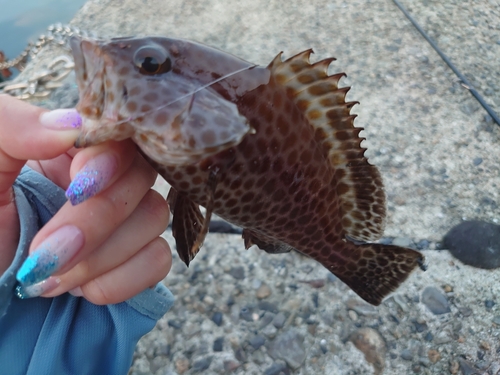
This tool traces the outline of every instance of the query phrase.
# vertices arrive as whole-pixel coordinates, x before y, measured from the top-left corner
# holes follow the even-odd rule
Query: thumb
[[[64,153],[72,147],[79,133],[78,127],[81,122],[79,116],[75,110],[58,110],[50,112],[40,108],[6,95],[0,95],[0,206],[7,201],[11,200],[10,188],[27,160],[45,160],[54,158]]]

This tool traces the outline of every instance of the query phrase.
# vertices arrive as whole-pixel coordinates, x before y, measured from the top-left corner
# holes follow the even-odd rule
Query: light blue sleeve
[[[135,346],[138,340],[155,326],[157,320],[167,312],[173,304],[174,298],[168,289],[160,283],[153,289],[148,289],[131,299],[119,304],[103,306],[94,305],[83,298],[74,297],[67,293],[55,298],[35,298],[23,300],[13,296],[16,283],[15,274],[26,257],[30,242],[38,231],[57,211],[65,202],[64,192],[47,179],[31,169],[25,167],[14,185],[15,200],[19,214],[21,226],[21,237],[15,257],[11,265],[0,278],[0,373],[12,375],[21,374],[33,375],[46,374],[127,374],[131,364]]]

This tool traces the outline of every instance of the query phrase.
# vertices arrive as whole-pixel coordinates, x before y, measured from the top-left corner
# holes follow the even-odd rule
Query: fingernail
[[[39,118],[40,123],[47,128],[55,130],[72,129],[77,129],[81,127],[82,123],[82,119],[78,112],[74,109],[57,109],[52,111],[42,113]]]
[[[38,283],[46,279],[66,264],[82,247],[84,243],[84,236],[80,229],[72,225],[66,225],[53,232],[46,240],[42,242],[26,260],[18,271],[16,277],[19,282],[25,287]]]
[[[103,153],[88,161],[82,169],[77,174],[69,186],[66,192],[66,196],[74,206],[81,203],[97,194],[108,184],[117,168],[117,161],[113,154],[107,153]]]
[[[69,293],[75,297],[81,297],[83,296],[83,292],[81,288],[82,287],[77,287],[68,291],[68,293]]]
[[[17,285],[16,290],[16,296],[21,299],[25,299],[37,297],[45,293],[47,293],[55,289],[61,282],[60,278],[56,277],[50,277],[43,281],[30,286]]]

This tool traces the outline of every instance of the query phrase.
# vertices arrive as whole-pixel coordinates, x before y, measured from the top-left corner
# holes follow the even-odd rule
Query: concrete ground
[[[429,240],[432,249],[450,228],[466,219],[476,219],[496,223],[500,220],[500,130],[453,73],[390,0],[359,0],[271,1],[267,0],[237,1],[127,0],[120,2],[109,0],[90,0],[76,16],[72,24],[103,36],[162,35],[192,39],[214,46],[250,61],[265,65],[281,50],[286,58],[309,47],[315,48],[314,60],[334,56],[338,59],[331,66],[332,72],[345,72],[349,75],[342,83],[352,87],[347,99],[360,101],[353,111],[359,115],[354,124],[365,128],[367,155],[382,171],[388,199],[388,222],[385,235],[415,241]],[[500,5],[498,0],[480,1],[406,0],[402,2],[455,64],[470,80],[496,112],[500,113]],[[500,271],[481,271],[460,265],[445,252],[425,251],[430,270],[422,275],[419,270],[399,293],[406,298],[418,295],[426,285],[439,287],[452,286],[453,291],[447,290],[447,297],[459,302],[448,318],[461,320],[460,307],[466,305],[474,309],[473,317],[464,320],[462,342],[435,344],[435,349],[441,352],[441,360],[429,367],[421,366],[420,372],[431,374],[458,373],[457,356],[475,362],[480,339],[471,336],[470,331],[480,332],[481,339],[498,344],[499,326],[489,323],[499,312],[496,306],[484,309],[484,301],[499,299]],[[319,370],[306,360],[307,365],[292,372],[296,374],[326,373],[343,374],[366,373],[352,346],[348,346],[325,360],[327,364]],[[387,354],[384,374],[416,373],[415,363]],[[244,252],[241,244],[241,253],[224,250],[225,262],[259,262],[251,252]],[[136,361],[146,362],[147,349],[161,333],[161,328],[141,342]],[[186,292],[172,285],[178,294],[179,309],[166,315],[183,312],[194,316],[199,313],[182,306]],[[400,347],[412,346],[403,340],[420,340],[411,333],[383,338],[388,342],[395,340]],[[270,286],[282,282],[278,274],[256,274]],[[218,235],[208,235],[207,249],[221,241],[232,241]],[[407,319],[426,316],[421,307],[406,312]],[[241,373],[259,373],[268,361],[259,368],[258,364]],[[156,373],[180,373],[178,368],[165,364],[165,371]],[[495,354],[496,346],[486,355],[493,364],[500,354]],[[133,373],[154,373],[149,366],[142,372],[136,364]],[[241,328],[234,322],[225,331],[236,332]],[[381,316],[392,309],[390,303],[380,308]],[[40,61],[26,70],[39,69],[44,60],[42,53]],[[212,261],[212,272],[217,273],[218,262]],[[182,341],[182,335],[170,333],[172,338]],[[430,325],[445,321],[429,318]],[[162,329],[171,329],[163,322]],[[425,347],[432,350],[432,342]]]

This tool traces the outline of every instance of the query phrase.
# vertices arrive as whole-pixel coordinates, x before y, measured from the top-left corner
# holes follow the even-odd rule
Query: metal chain
[[[20,71],[24,70],[28,57],[34,59],[44,46],[51,44],[58,45],[68,51],[68,55],[60,55],[48,64],[47,68],[24,81],[25,82],[11,83],[8,81],[0,82],[0,93],[6,93],[24,100],[35,98],[47,97],[55,89],[63,85],[62,80],[74,69],[74,63],[70,53],[69,38],[74,35],[83,37],[94,36],[89,33],[72,26],[64,25],[57,23],[48,27],[47,31],[47,35],[40,35],[36,43],[30,43],[22,53],[14,59],[0,63],[0,70],[14,67]]]

